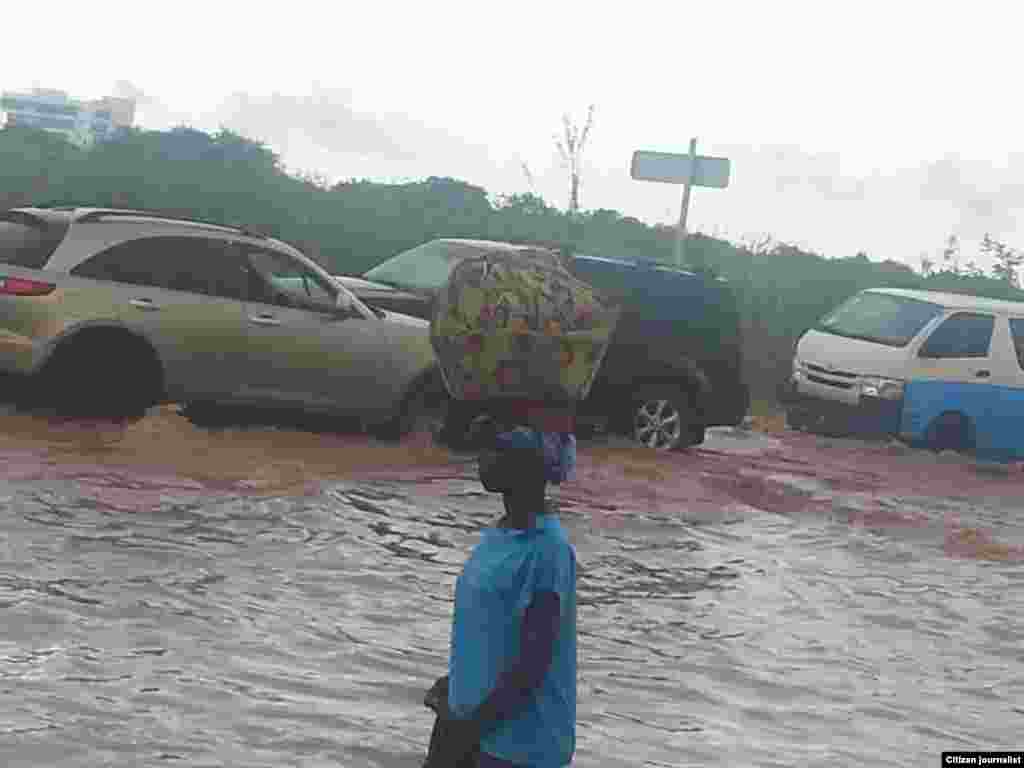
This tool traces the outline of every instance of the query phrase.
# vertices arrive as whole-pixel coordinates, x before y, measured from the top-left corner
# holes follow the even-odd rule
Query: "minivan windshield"
[[[855,295],[821,320],[815,328],[819,331],[873,342],[894,347],[905,347],[930,321],[942,313],[943,309],[940,305],[916,299],[867,291]]]

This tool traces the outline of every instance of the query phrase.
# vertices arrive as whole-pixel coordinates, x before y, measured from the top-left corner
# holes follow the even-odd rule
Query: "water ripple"
[[[419,766],[432,719],[420,703],[423,691],[446,667],[453,583],[480,530],[499,515],[498,500],[455,471],[412,480],[331,481],[315,493],[287,496],[251,493],[78,467],[74,478],[41,480],[27,471],[3,484],[0,507],[0,764],[65,765]],[[622,503],[591,504],[582,490],[566,487],[558,506],[579,555],[580,692],[578,764],[607,766],[860,764],[902,754],[913,764],[927,764],[937,751],[962,745],[1015,746],[1024,696],[1024,573],[1008,554],[1024,537],[1008,495],[979,502],[870,489],[880,473],[868,466],[852,478],[824,475],[779,452],[750,461],[751,475],[730,478],[705,455],[688,456],[693,504],[668,496],[642,509]],[[735,501],[699,501],[709,487]]]

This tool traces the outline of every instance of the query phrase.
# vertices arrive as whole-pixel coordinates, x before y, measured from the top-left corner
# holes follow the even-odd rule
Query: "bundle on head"
[[[448,389],[455,400],[569,403],[585,399],[602,361],[618,319],[618,308],[566,270],[556,253],[542,249],[518,251],[496,249],[458,263],[439,295],[431,322],[431,339]]]

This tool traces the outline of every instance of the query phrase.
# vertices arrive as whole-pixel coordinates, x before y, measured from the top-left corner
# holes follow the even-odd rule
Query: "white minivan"
[[[861,291],[834,310],[800,338],[795,349],[792,372],[782,391],[789,422],[795,428],[834,424],[843,432],[894,434],[914,444],[1011,456],[1024,455],[1024,326],[1024,303],[918,290],[879,288]]]

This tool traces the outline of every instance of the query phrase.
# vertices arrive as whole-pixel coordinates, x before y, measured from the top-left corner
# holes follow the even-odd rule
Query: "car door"
[[[993,314],[959,311],[951,314],[938,323],[921,345],[910,363],[911,367],[904,399],[902,432],[913,435],[923,435],[944,413],[958,413],[966,415],[979,449],[988,445],[993,418],[998,414],[998,394],[993,384],[1001,371],[999,357],[991,352],[998,340],[996,318]]]
[[[914,380],[939,381],[957,385],[989,385],[1002,371],[998,355],[992,356],[991,352],[996,334],[996,318],[992,314],[961,311],[952,313],[936,326],[918,350],[910,378]]]
[[[149,340],[156,350],[164,367],[165,382],[171,399],[230,397],[239,387],[239,367],[244,358],[248,342],[243,303],[246,275],[236,253],[234,261],[227,241],[203,236],[158,235],[129,240],[112,245],[71,270],[72,277],[102,281],[112,287],[119,321]]]
[[[329,276],[297,257],[278,249],[242,244],[242,252],[249,271],[249,297],[246,309],[249,339],[246,373],[248,395],[254,399],[359,412],[385,410],[394,405],[401,383],[395,380],[388,362],[397,354],[390,335],[381,331],[383,322],[357,302],[348,311],[337,308],[337,297],[343,290]]]

